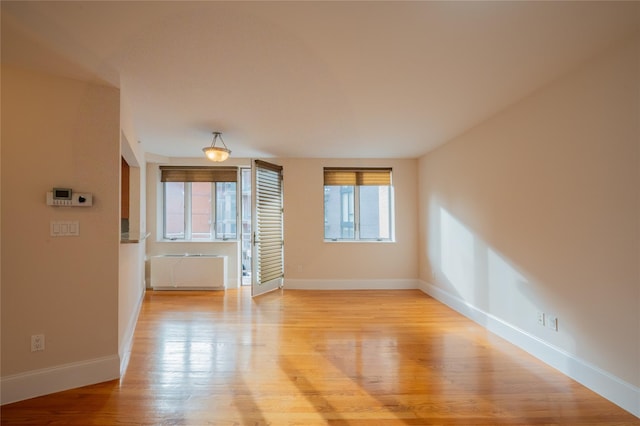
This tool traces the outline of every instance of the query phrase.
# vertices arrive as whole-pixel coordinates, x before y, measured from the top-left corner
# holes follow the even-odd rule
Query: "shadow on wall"
[[[555,317],[553,310],[544,296],[544,291],[534,279],[523,272],[474,233],[446,209],[435,202],[431,207],[430,234],[427,249],[430,257],[433,277],[438,288],[457,298],[466,305],[485,314],[472,318],[487,327],[487,317],[496,319],[531,335],[548,337],[547,332],[554,332],[555,337],[559,337],[551,327],[548,320],[546,324],[539,322],[539,314],[546,311],[548,318]],[[565,334],[563,348],[570,351],[575,350],[575,341],[567,342]]]

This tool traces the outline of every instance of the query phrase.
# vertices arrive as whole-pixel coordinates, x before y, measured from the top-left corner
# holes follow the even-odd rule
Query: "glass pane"
[[[242,285],[251,284],[252,259],[251,258],[251,227],[252,223],[251,218],[251,180],[251,169],[246,168],[241,170],[241,174],[242,184],[241,182],[242,200],[241,210],[242,218]]]
[[[359,207],[360,215],[360,239],[390,239],[390,186],[359,186],[360,195],[359,199],[360,203]]]
[[[354,218],[354,186],[324,186],[324,209],[325,239],[354,239],[355,235]]]
[[[209,182],[191,182],[191,227],[192,239],[212,239],[212,228],[211,224],[212,214],[212,204],[211,200],[212,184]]]
[[[165,220],[164,227],[164,237],[168,239],[181,239],[185,238],[184,194],[185,184],[181,182],[165,182],[164,185],[165,198],[164,206],[165,210],[164,215]]]
[[[216,182],[216,238],[221,239],[235,239],[237,235],[236,220],[237,215],[236,212],[236,182]]]

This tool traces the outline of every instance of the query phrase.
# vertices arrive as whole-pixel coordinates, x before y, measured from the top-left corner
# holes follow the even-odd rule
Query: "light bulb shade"
[[[208,159],[214,162],[222,162],[226,160],[229,156],[231,152],[227,147],[222,138],[222,132],[213,132],[213,140],[211,146],[203,148],[203,151]],[[223,146],[223,147],[216,146],[218,139],[219,139]]]
[[[213,147],[208,147],[202,149],[208,159],[214,162],[222,162],[226,160],[229,156],[231,152],[229,149],[225,148],[212,146]]]

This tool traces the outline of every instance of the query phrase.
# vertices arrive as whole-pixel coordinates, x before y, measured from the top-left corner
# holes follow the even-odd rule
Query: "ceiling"
[[[2,0],[2,62],[41,69],[51,73],[119,87],[139,140],[147,152],[173,157],[199,157],[212,140],[211,131],[220,130],[234,157],[415,158],[450,140],[573,69],[608,47],[636,33],[640,27],[640,2],[294,2],[209,2],[205,1],[119,2],[110,1],[32,2]]]

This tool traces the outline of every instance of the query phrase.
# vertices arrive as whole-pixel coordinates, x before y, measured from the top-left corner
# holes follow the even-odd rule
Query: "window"
[[[197,240],[228,239],[237,239],[237,169],[233,168],[207,167],[177,167],[161,166],[161,179],[164,191],[164,219],[163,236],[167,239]]]
[[[389,241],[393,240],[393,194],[391,180],[391,168],[370,168],[362,169],[340,168],[324,168],[324,240],[336,241],[340,240]]]

